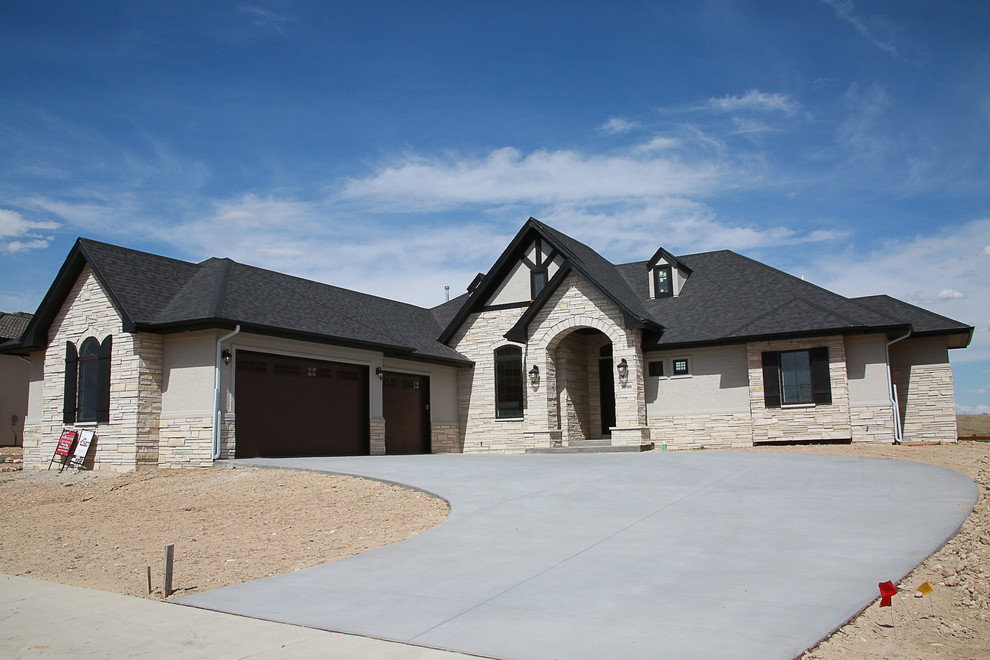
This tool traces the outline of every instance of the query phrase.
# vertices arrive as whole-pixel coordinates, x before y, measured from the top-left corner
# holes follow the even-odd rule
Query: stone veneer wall
[[[369,455],[384,455],[386,451],[385,432],[386,434],[386,423],[383,418],[382,420],[374,420],[370,421],[370,440]]]
[[[953,381],[951,366],[947,362],[942,364],[915,364],[893,370],[893,379],[898,388],[903,422],[902,434],[904,442],[956,442],[958,438],[954,401]]]
[[[835,439],[848,439],[853,437],[851,425],[844,340],[840,335],[817,338],[753,342],[747,344],[752,422],[752,439],[754,443],[780,441]],[[832,404],[779,408],[766,408],[764,401],[762,362],[762,351],[800,350],[818,346],[828,346]]]
[[[530,341],[523,348],[524,373],[536,364],[540,369],[540,383],[532,387],[527,376],[523,419],[501,420],[494,418],[494,349],[511,343],[503,337],[525,311],[524,307],[486,311],[470,315],[451,340],[450,345],[476,364],[473,368],[461,370],[458,377],[459,419],[462,428],[461,445],[463,452],[517,453],[531,447],[546,447],[560,443],[566,410],[559,410],[557,359],[557,346],[572,339],[571,333],[580,328],[593,328],[605,333],[613,345],[613,361],[626,359],[629,364],[629,376],[625,383],[616,382],[616,428],[611,436],[613,445],[638,445],[650,436],[646,423],[645,390],[639,331],[622,329],[622,313],[600,292],[577,274],[571,273],[564,280],[530,324]],[[572,394],[571,401],[586,419],[577,418],[581,429],[590,426],[588,388],[586,384],[578,399]],[[588,365],[587,345],[575,352],[571,364]],[[585,378],[597,380],[597,371],[586,370]],[[564,345],[563,356],[571,351]]]
[[[583,440],[590,437],[590,419],[589,374],[587,368],[587,360],[588,344],[586,336],[572,333],[557,346],[554,359],[558,400],[561,406],[561,426],[563,445],[567,446],[570,442]]]
[[[461,441],[460,425],[455,423],[443,424],[433,423],[431,431],[431,448],[433,453],[458,453],[462,452]]]
[[[524,372],[528,370],[529,358],[525,347],[508,341],[502,336],[516,323],[525,308],[511,308],[471,314],[451,340],[450,345],[467,358],[475,362],[474,367],[458,370],[458,417],[461,435],[459,443],[464,453],[518,453],[535,444],[524,437],[531,414],[532,390],[527,390],[527,399],[524,403],[524,419],[495,419],[494,350],[503,345],[516,345],[523,349]]]
[[[659,447],[666,444],[667,449],[724,448],[753,446],[752,418],[750,413],[703,413],[691,415],[667,416],[650,420],[651,440]]]
[[[159,432],[158,465],[164,468],[193,467],[212,467],[212,422],[209,416],[196,415],[165,418],[161,420]]]
[[[24,463],[25,469],[43,469],[48,465],[63,427],[62,415],[66,341],[73,342],[78,347],[90,335],[100,341],[112,334],[110,414],[109,423],[75,425],[75,429],[92,428],[96,434],[86,465],[99,469],[126,471],[144,465],[158,464],[159,416],[161,411],[162,369],[162,338],[148,333],[129,334],[121,331],[121,320],[90,269],[86,265],[52,323],[44,356],[45,381],[42,387],[42,417],[29,416],[25,423]]]

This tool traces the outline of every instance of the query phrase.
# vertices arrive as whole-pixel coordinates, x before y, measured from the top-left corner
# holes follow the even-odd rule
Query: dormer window
[[[673,287],[671,277],[671,268],[668,264],[663,266],[656,266],[654,269],[654,282],[655,298],[671,297],[673,294]]]

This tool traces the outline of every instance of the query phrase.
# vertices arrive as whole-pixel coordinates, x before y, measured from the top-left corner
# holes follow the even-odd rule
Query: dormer
[[[647,264],[647,268],[649,276],[649,282],[650,298],[657,299],[678,296],[684,284],[692,272],[690,268],[681,263],[672,255],[661,247],[654,255]]]

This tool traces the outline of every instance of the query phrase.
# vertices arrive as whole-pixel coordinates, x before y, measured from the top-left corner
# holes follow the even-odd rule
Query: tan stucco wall
[[[656,378],[647,377],[646,388],[647,412],[651,421],[661,417],[707,413],[749,413],[749,388],[746,346],[731,346],[659,352],[651,352],[646,355],[646,362],[663,361],[665,377]],[[672,360],[677,358],[688,358],[690,374],[686,376],[673,376]]]
[[[648,417],[652,440],[669,449],[681,449],[701,447],[752,446],[752,426],[750,412],[749,376],[746,347],[739,345],[648,353],[645,362],[663,361],[665,377],[646,377],[646,396]],[[690,375],[673,377],[672,360],[678,358],[688,358]]]
[[[28,410],[28,397],[29,383],[32,365],[19,357],[12,355],[0,355],[0,446],[11,446],[20,445],[23,436],[24,420]]]

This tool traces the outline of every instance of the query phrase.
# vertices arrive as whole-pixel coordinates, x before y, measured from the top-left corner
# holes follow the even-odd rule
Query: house
[[[27,411],[28,393],[29,363],[20,356],[0,354],[0,446],[20,446],[23,435],[24,419]],[[31,318],[31,314],[23,313],[8,313],[0,312],[0,344],[18,340],[26,328]]]
[[[615,447],[724,447],[821,439],[881,443],[911,440],[953,441],[956,433],[949,349],[968,346],[974,328],[884,295],[848,299],[727,250],[678,256],[660,248],[646,261],[614,265],[590,248],[531,217],[487,273],[477,276],[464,295],[430,310],[216,258],[194,264],[79,238],[21,339],[0,345],[0,351],[25,356],[31,363],[30,400],[24,438],[25,467],[44,467],[63,427],[96,428],[97,440],[89,459],[97,467],[126,470],[142,466],[209,466],[216,458],[450,452],[516,452],[571,447],[599,438]]]

